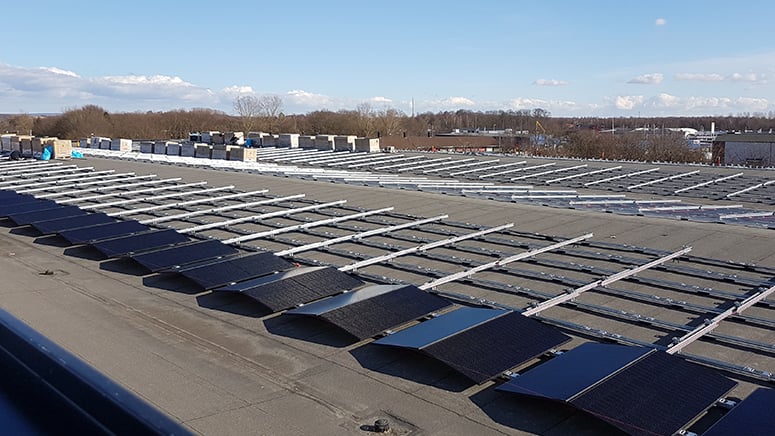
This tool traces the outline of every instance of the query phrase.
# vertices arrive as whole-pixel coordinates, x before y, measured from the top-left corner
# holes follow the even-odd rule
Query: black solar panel
[[[33,223],[33,226],[44,235],[58,233],[62,231],[108,223],[116,222],[117,220],[103,213],[91,213],[72,217],[68,217],[50,220]]]
[[[51,200],[39,199],[33,197],[29,197],[26,199],[17,201],[0,205],[0,217],[5,217],[12,214],[29,212],[33,211],[49,209],[61,207],[59,204]]]
[[[681,358],[659,351],[650,354],[571,401],[573,405],[590,413],[633,435],[672,435],[704,411],[737,384],[733,381],[708,368],[690,363]]]
[[[729,435],[744,436],[760,436],[775,433],[775,389],[758,388],[744,400],[735,406],[706,432],[702,436],[725,436]]]
[[[440,297],[421,290],[414,286],[406,286],[393,291],[347,305],[321,314],[321,318],[337,326],[355,338],[360,340],[374,336],[382,332],[446,307],[450,306],[450,302]]]
[[[180,233],[173,229],[168,229],[141,233],[97,242],[90,244],[96,249],[107,257],[116,257],[125,256],[137,252],[147,251],[152,249],[190,241],[188,237]]]
[[[231,283],[250,279],[292,267],[290,263],[271,253],[263,252],[244,256],[228,258],[215,262],[187,269],[182,269],[178,272],[199,285],[204,289],[211,289]]]
[[[198,241],[190,244],[180,245],[140,254],[132,255],[132,259],[150,271],[155,272],[178,267],[195,262],[236,254],[240,251],[231,246],[224,244],[218,240],[207,240],[203,241]]]
[[[59,218],[76,216],[81,215],[85,215],[88,213],[76,206],[66,205],[65,206],[59,205],[53,208],[38,210],[22,213],[16,213],[8,215],[9,219],[18,225],[27,225],[35,222],[55,219]]]
[[[514,312],[508,312],[503,315],[433,343],[422,349],[427,354],[444,363],[477,383],[481,383],[534,358],[557,346],[570,340],[569,336],[552,327]]]
[[[93,226],[60,232],[60,236],[64,238],[72,244],[82,244],[100,240],[103,240],[125,236],[131,234],[147,231],[151,229],[149,226],[141,224],[134,220],[130,220]]]
[[[314,270],[301,274],[267,283],[263,285],[246,289],[242,292],[274,312],[286,309],[361,286],[363,282],[357,278],[333,268],[314,269]]]
[[[624,367],[641,358],[646,354],[654,350],[650,348],[625,346],[615,344],[585,343],[546,362],[522,374],[497,388],[497,390],[564,401],[569,401],[576,395],[582,392]]]

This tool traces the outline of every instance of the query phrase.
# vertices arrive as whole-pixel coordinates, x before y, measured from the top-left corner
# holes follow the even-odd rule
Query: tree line
[[[95,136],[136,139],[186,139],[191,131],[262,131],[271,133],[328,134],[353,135],[364,137],[397,136],[431,136],[460,129],[466,131],[508,131],[512,135],[542,135],[556,139],[553,147],[536,147],[536,153],[546,154],[557,153],[572,157],[645,158],[652,160],[669,160],[696,161],[697,155],[686,147],[678,147],[684,140],[674,135],[651,136],[645,141],[643,135],[607,135],[603,133],[612,129],[623,130],[647,127],[655,131],[678,127],[709,131],[713,122],[716,130],[770,132],[775,126],[775,113],[730,115],[722,117],[620,117],[616,118],[588,117],[581,118],[553,117],[548,111],[538,108],[530,110],[473,111],[465,110],[420,113],[412,116],[392,107],[376,108],[365,102],[351,110],[319,110],[301,114],[283,114],[282,101],[279,97],[238,97],[234,102],[235,115],[207,108],[153,112],[110,113],[96,104],[68,109],[57,115],[37,116],[18,114],[0,118],[0,131],[73,139]]]

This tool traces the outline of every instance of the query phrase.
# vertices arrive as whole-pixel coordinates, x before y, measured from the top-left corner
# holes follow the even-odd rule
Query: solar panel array
[[[720,222],[775,229],[775,218],[772,208],[762,209],[756,205],[775,206],[775,179],[770,176],[751,175],[737,170],[701,169],[681,170],[669,163],[649,165],[595,161],[583,162],[502,156],[454,157],[439,157],[433,154],[390,155],[281,148],[258,148],[259,163],[205,161],[210,165],[258,172],[345,183],[419,190],[508,201],[537,203],[555,207],[583,208],[597,211],[707,222]],[[717,208],[676,199],[669,202],[678,209],[666,208],[662,201],[650,201],[640,198],[644,195],[723,201],[723,205]],[[196,159],[162,155],[164,162],[196,163]],[[156,155],[134,153],[130,156],[135,159],[161,159]],[[117,154],[104,150],[87,150],[96,154]],[[727,203],[741,200],[749,205]]]
[[[399,333],[377,340],[387,343],[403,333],[415,347],[478,383],[529,362],[569,339],[551,325],[585,336],[659,349],[671,335],[691,331],[698,322],[770,284],[775,268],[682,255],[682,264],[663,263],[613,285],[592,286],[582,295],[528,318],[518,312],[565,295],[569,288],[578,288],[668,254],[659,250],[588,240],[526,257],[516,264],[501,262],[517,253],[548,247],[568,238],[504,229],[487,235],[471,224],[452,222],[443,217],[425,218],[396,213],[391,210],[365,211],[336,202],[321,203],[298,196],[275,197],[263,191],[246,193],[227,188],[202,188],[203,183],[182,184],[177,180],[126,183],[141,176],[66,170],[52,176],[48,164],[40,164],[42,177],[56,177],[60,182],[40,190],[42,182],[32,176],[9,177],[4,163],[0,163],[1,188],[20,192],[0,191],[0,214],[13,215],[35,203],[54,211],[75,203],[84,221],[73,218],[31,221],[39,230],[57,233],[76,245],[86,243],[108,256],[128,256],[151,271],[169,271],[188,278],[201,289],[241,293],[275,312],[297,306],[286,313],[312,315],[338,327],[358,341],[400,328]],[[772,374],[755,366],[772,364],[773,343],[767,340],[775,323],[773,299],[765,299],[745,314],[735,314],[730,320],[747,324],[744,336],[737,330],[710,333],[699,354],[683,353],[685,359],[772,382]],[[750,350],[756,357],[750,366],[740,367],[724,361],[725,347]],[[496,308],[497,315],[464,316],[468,305]],[[594,324],[603,319],[622,325],[622,333],[599,329]],[[33,200],[22,192],[28,189],[58,200]],[[591,396],[575,405],[596,414]],[[429,292],[410,284],[440,282]],[[486,269],[475,267],[470,274],[460,274],[461,266],[491,266]],[[437,329],[439,320],[463,316]],[[77,174],[72,185],[62,182],[68,174]],[[97,216],[120,220],[114,223],[101,223]],[[627,415],[610,404],[605,410]],[[649,317],[638,314],[638,309],[656,313]],[[411,332],[430,328],[432,335]],[[699,406],[687,401],[687,412]],[[689,399],[706,396],[699,390]],[[327,267],[308,270],[300,265]],[[294,264],[281,258],[292,254]],[[432,319],[407,328],[430,315]],[[389,286],[364,286],[370,282]]]

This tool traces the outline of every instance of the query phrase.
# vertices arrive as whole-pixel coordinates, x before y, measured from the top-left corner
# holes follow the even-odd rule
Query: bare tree
[[[283,101],[281,97],[272,95],[264,95],[258,99],[260,114],[270,118],[274,118],[280,115],[283,105]]]
[[[357,117],[357,135],[364,137],[370,137],[374,136],[374,111],[370,103],[364,102],[357,105],[356,109]]]
[[[263,114],[264,110],[264,106],[261,100],[252,95],[241,95],[236,97],[233,103],[234,108],[241,120],[242,128],[245,134],[253,130],[253,128],[257,125],[259,116]]]

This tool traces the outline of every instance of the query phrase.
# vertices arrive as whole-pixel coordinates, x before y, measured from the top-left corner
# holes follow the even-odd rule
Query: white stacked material
[[[304,135],[300,135],[298,139],[298,147],[301,148],[307,149],[311,149],[315,148],[315,136]]]
[[[315,137],[314,148],[318,150],[325,150],[327,151],[334,150],[334,141],[335,135],[316,135]]]
[[[299,140],[300,134],[280,134],[278,138],[278,146],[282,147],[295,148],[299,148]]]
[[[53,154],[52,158],[57,159],[67,159],[71,158],[72,154],[72,141],[64,139],[54,139],[52,142],[53,150]]]
[[[173,142],[168,142],[167,145],[166,150],[166,154],[175,156],[180,155],[181,150],[181,146],[179,143]]]
[[[354,143],[357,136],[334,136],[334,151],[354,151]]]
[[[113,139],[110,146],[109,150],[120,151],[132,151],[132,139]]]
[[[195,147],[195,157],[198,158],[204,158],[209,159],[211,156],[211,146],[210,146],[206,144],[197,144]]]
[[[185,143],[180,145],[180,156],[183,157],[195,157],[196,153],[196,147],[198,147],[194,144],[189,143]]]
[[[357,152],[364,152],[373,153],[380,152],[380,138],[355,138],[354,149]]]
[[[232,145],[244,145],[245,141],[244,133],[237,131],[235,132],[224,132],[224,143]]]

